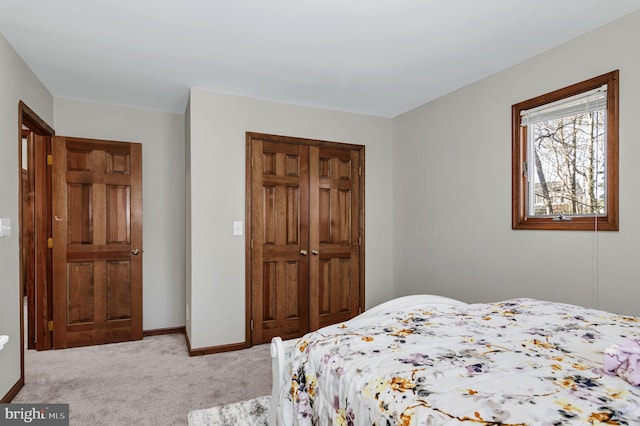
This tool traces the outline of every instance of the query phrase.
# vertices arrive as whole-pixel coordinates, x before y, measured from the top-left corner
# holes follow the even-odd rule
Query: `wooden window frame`
[[[619,157],[619,69],[597,77],[512,105],[512,229],[553,230],[619,231],[619,199],[618,188],[619,184],[618,175]],[[606,184],[607,210],[606,215],[598,216],[572,216],[570,220],[555,220],[551,217],[530,217],[527,213],[527,181],[524,165],[527,158],[527,127],[521,126],[521,111],[526,110],[574,96],[599,87],[607,84],[606,167]]]

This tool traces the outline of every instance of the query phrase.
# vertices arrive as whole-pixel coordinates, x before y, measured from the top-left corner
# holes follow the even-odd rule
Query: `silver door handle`
[[[312,250],[312,254],[315,255],[319,255],[319,251],[317,250]]]
[[[304,255],[302,256],[307,256],[308,253],[307,250],[302,249],[301,251],[300,249],[300,254]]]
[[[136,248],[131,251],[133,255],[138,255],[140,250],[137,248]]]

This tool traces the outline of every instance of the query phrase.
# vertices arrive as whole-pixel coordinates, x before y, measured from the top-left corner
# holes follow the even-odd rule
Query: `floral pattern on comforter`
[[[288,363],[291,380],[281,394],[279,419],[283,424],[356,425],[418,425],[477,424],[481,425],[640,424],[640,390],[619,377],[605,374],[602,369],[603,349],[626,338],[640,338],[640,319],[570,305],[527,299],[515,299],[497,303],[460,306],[436,305],[384,313],[365,323],[357,318],[310,333],[299,340]]]

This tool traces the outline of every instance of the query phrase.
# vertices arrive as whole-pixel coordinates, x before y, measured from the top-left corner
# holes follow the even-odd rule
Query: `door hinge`
[[[254,329],[254,322],[252,319],[250,322],[250,328],[252,332]]]
[[[358,308],[358,314],[361,314],[362,312],[362,308],[360,305]]]
[[[54,322],[52,321],[48,321],[47,325],[48,329],[48,331],[53,331],[54,329]]]
[[[47,165],[52,165],[53,163],[52,155],[50,154],[48,155],[47,156]]]
[[[358,246],[360,247],[362,244],[362,239],[360,236],[358,239]]]
[[[250,249],[253,250],[253,238],[251,238],[250,241]]]
[[[255,159],[251,158],[251,168],[255,167],[254,166],[254,160]]]
[[[358,172],[360,177],[361,175],[362,177],[362,167],[360,166]]]
[[[49,248],[53,248],[53,238],[48,238],[47,241],[47,247]]]

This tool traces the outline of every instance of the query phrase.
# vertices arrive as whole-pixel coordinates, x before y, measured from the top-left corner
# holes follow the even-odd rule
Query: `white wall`
[[[9,336],[10,340],[0,353],[0,399],[16,384],[20,377],[20,318],[19,241],[19,198],[18,143],[19,139],[18,126],[18,103],[21,99],[44,120],[51,125],[53,121],[53,97],[29,69],[0,33],[0,196],[0,217],[10,218],[12,227],[12,236],[0,237],[0,334]]]
[[[524,296],[561,301],[602,308],[628,314],[640,315],[640,223],[638,219],[640,172],[637,161],[640,156],[637,125],[640,108],[640,57],[637,52],[640,35],[640,13],[634,13],[506,70],[434,101],[394,119],[394,271],[395,295],[423,292],[441,294],[471,302],[496,300]],[[511,134],[510,109],[513,104],[616,69],[620,69],[620,231],[607,233],[511,230]]]
[[[365,145],[366,171],[366,307],[370,306],[391,298],[393,292],[392,283],[392,123],[390,119],[295,106],[213,93],[192,88],[190,99],[190,164],[190,200],[191,246],[190,267],[191,281],[186,284],[191,292],[190,300],[191,324],[190,339],[192,348],[199,348],[245,342],[245,237],[232,235],[232,221],[245,219],[245,136],[248,131],[333,141]]]
[[[55,121],[54,126],[57,135],[102,139],[129,142],[138,142],[142,144],[143,194],[143,329],[148,330],[181,326],[185,324],[185,281],[184,277],[185,263],[185,234],[184,194],[185,180],[185,136],[184,115],[162,112],[55,98]]]

